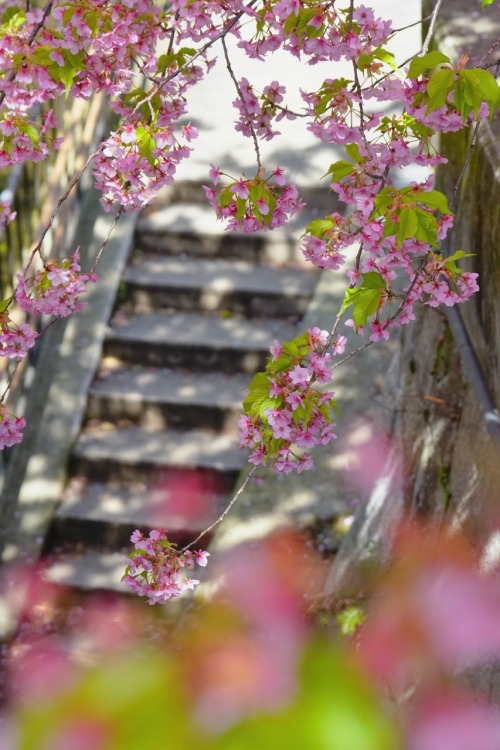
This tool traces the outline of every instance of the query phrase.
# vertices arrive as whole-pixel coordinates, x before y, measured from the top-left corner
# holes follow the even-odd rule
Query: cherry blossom
[[[0,449],[13,446],[21,442],[23,438],[22,431],[26,425],[25,417],[17,417],[8,413],[4,405],[0,403]]]
[[[77,249],[71,258],[47,262],[44,268],[28,279],[23,274],[17,274],[18,285],[15,293],[16,301],[23,310],[33,315],[45,314],[65,317],[82,309],[85,303],[80,299],[85,291],[85,284],[89,281],[96,282],[97,275],[81,273],[79,262],[79,249]]]
[[[133,591],[140,596],[147,597],[149,605],[163,604],[173,597],[178,597],[189,590],[193,590],[199,581],[190,577],[186,573],[194,568],[195,564],[205,568],[208,561],[209,553],[203,550],[192,552],[188,549],[178,550],[175,544],[169,542],[166,531],[162,530],[152,530],[147,537],[137,530],[132,533],[131,540],[135,546],[135,550],[130,557],[130,561],[123,579],[124,583]]]

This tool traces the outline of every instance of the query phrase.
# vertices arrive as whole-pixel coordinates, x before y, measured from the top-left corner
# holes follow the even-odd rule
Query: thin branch
[[[469,164],[477,139],[480,123],[478,119],[473,130],[471,141],[468,148],[464,161],[453,190],[452,196],[449,203],[450,211],[454,212],[458,196],[458,192],[460,187],[461,182]]]
[[[375,343],[374,341],[368,341],[363,344],[348,354],[347,356],[330,366],[330,368],[332,371],[341,365],[349,360],[363,350],[367,348]]]
[[[16,362],[11,372],[8,377],[5,388],[3,392],[0,397],[0,403],[3,403],[9,391],[16,373],[23,360],[20,357]]]
[[[198,543],[199,540],[219,524],[226,516],[237,501],[245,489],[257,468],[255,464],[250,470],[247,476],[221,515],[209,526],[198,535],[194,540],[180,550],[183,552],[187,550],[194,545]]]
[[[427,54],[430,43],[434,34],[434,31],[437,19],[443,0],[437,0],[435,7],[431,15],[431,18],[427,34],[420,52],[420,56]]]
[[[176,31],[176,30],[175,26],[173,26],[170,32],[169,44],[168,45],[167,54],[171,53],[173,48]],[[175,14],[174,19],[174,24],[179,18],[180,14],[178,10]]]
[[[403,31],[419,25],[421,25],[432,18],[432,14],[430,14],[425,17],[419,20],[405,26],[399,28],[392,31],[393,34],[399,33]]]
[[[352,30],[353,22],[354,2],[354,0],[350,0],[349,15],[349,25],[348,27],[350,32]]]
[[[493,67],[499,64],[497,60],[495,63],[480,65],[485,61],[486,61],[490,54],[492,54],[495,50],[500,44],[500,39],[497,39],[480,59],[477,67]]]
[[[242,91],[233,71],[229,57],[227,47],[225,40],[225,36],[221,40],[227,69],[236,89],[247,118],[247,124],[251,132],[255,150],[257,163],[260,171],[262,168],[260,150],[256,133],[254,128],[249,110]]]
[[[52,225],[62,205],[81,178],[83,174],[95,157],[101,152],[104,147],[104,143],[101,143],[97,150],[90,155],[83,166],[70,182],[65,191],[58,201],[46,225],[43,230],[39,239],[32,251],[24,270],[24,274],[26,274],[36,254],[39,253],[42,262],[45,262],[41,248],[45,237]]]
[[[106,236],[96,256],[96,258],[90,272],[92,274],[94,273],[97,267],[103,252],[109,240],[111,235],[115,228],[121,215],[123,214],[124,210],[123,206],[121,206],[118,211],[115,217],[111,226],[108,231]]]

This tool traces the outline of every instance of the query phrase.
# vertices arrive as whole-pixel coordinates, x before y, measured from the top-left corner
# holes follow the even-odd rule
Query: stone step
[[[297,328],[290,323],[274,319],[266,319],[262,321],[250,321],[234,317],[227,318],[186,312],[168,315],[160,313],[117,316],[113,319],[105,344],[105,353],[123,362],[144,364],[162,367],[186,367],[197,371],[218,370],[226,372],[242,371],[252,373],[264,366],[269,353],[268,349],[274,339],[287,340],[294,337]]]
[[[230,491],[237,476],[245,462],[245,453],[238,449],[238,437],[229,435],[214,436],[211,432],[199,430],[185,431],[176,430],[146,431],[134,426],[118,429],[114,426],[105,423],[97,427],[83,430],[72,454],[71,463],[75,474],[86,476],[95,481],[103,482],[112,481],[155,483],[167,481],[169,470],[189,469],[203,476],[207,482],[212,481],[223,490]]]
[[[292,315],[303,315],[314,290],[317,278],[313,270],[259,266],[243,261],[231,261],[155,256],[147,256],[136,260],[125,272],[126,297],[135,307],[143,312],[164,308],[175,308],[179,310],[228,310],[248,316],[286,317]]]
[[[160,194],[153,203],[141,211],[140,219],[141,223],[148,216],[175,204],[191,204],[200,205],[213,213],[213,210],[209,208],[206,196],[202,186],[202,182],[191,180],[176,180],[174,184],[164,187]],[[321,186],[302,185],[298,186],[301,197],[306,206],[295,219],[293,223],[301,226],[312,218],[316,218],[339,210],[338,198],[327,186]]]
[[[97,552],[93,550],[86,550],[80,553],[58,555],[51,563],[47,561],[47,566],[44,572],[45,578],[54,584],[86,592],[109,591],[120,594],[130,594],[130,589],[121,581],[128,561],[127,555],[123,552]]]
[[[87,411],[89,418],[109,421],[127,419],[144,427],[163,429],[167,427],[190,429],[200,427],[217,431],[234,431],[241,411],[241,406],[250,377],[244,374],[226,375],[219,373],[194,373],[161,369],[145,368],[137,366],[130,369],[122,369],[105,373],[103,378],[95,380],[90,389]]]
[[[44,578],[52,584],[73,590],[72,602],[76,599],[82,609],[86,607],[87,597],[101,592],[105,594],[108,602],[110,594],[137,598],[121,580],[129,561],[128,555],[124,552],[113,552],[97,551],[92,549],[79,552],[71,552],[57,555],[52,561],[46,560],[47,567],[43,570]],[[180,597],[173,599],[168,603],[168,607],[163,607],[161,613],[162,625],[169,623],[174,627],[178,625],[180,619],[185,613],[184,606],[185,598],[189,597],[190,591]],[[78,646],[81,635],[78,631],[72,633],[71,646]],[[88,650],[88,643],[83,641],[79,657]],[[137,607],[145,606],[145,600],[137,600]],[[75,597],[75,592],[81,595]]]
[[[74,477],[65,492],[52,524],[47,544],[48,549],[66,549],[81,545],[110,549],[130,548],[130,537],[135,528],[147,533],[154,528],[166,528],[170,540],[182,546],[190,542],[216,520],[227,505],[229,495],[223,489],[224,481],[202,472],[197,473],[190,470],[172,469],[165,480],[152,486],[138,483],[121,483],[116,481],[105,483],[89,481],[82,477]]]
[[[247,235],[224,230],[224,222],[219,222],[210,206],[187,203],[176,203],[139,217],[136,228],[137,248],[148,252],[179,256],[179,255],[238,259],[258,263],[274,262],[279,263],[305,263],[299,244],[301,231],[284,229]]]

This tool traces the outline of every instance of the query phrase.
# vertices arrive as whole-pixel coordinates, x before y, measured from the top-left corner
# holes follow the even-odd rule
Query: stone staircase
[[[45,554],[56,557],[50,573],[51,579],[86,589],[119,587],[130,533],[137,527],[144,531],[164,526],[172,540],[184,545],[217,518],[229,500],[247,456],[238,449],[237,421],[245,388],[254,372],[263,366],[272,340],[292,338],[314,292],[317,276],[313,269],[303,267],[298,249],[297,232],[247,236],[225,233],[209,208],[200,203],[200,192],[188,187],[139,216],[135,242],[108,328],[101,363],[88,395],[87,414],[70,460],[68,484],[45,545]]]

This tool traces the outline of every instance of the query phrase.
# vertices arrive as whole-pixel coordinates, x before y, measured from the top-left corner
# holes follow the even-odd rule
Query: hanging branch
[[[252,135],[257,163],[260,171],[262,169],[261,156],[257,137],[243,93],[232,68],[228,53],[225,37],[221,40],[224,53],[227,69],[234,84],[246,115],[247,117],[247,123]]]

